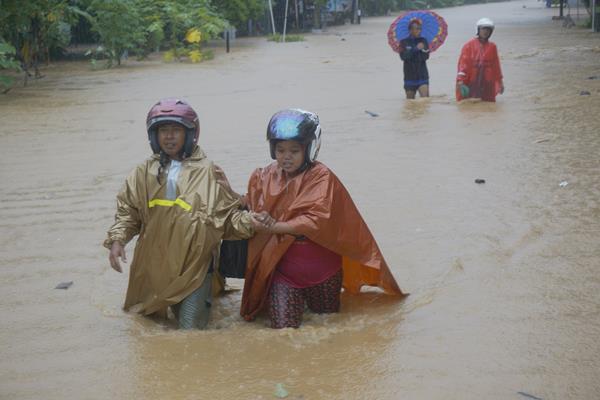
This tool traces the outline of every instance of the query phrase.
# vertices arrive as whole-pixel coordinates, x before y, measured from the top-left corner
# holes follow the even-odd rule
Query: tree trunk
[[[322,26],[321,21],[321,5],[319,4],[315,4],[314,8],[313,17],[313,27],[316,29],[321,29]]]

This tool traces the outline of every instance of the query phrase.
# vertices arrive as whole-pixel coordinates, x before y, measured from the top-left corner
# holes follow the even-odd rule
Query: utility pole
[[[592,0],[592,32],[598,32],[599,30],[598,26],[600,23],[598,20],[597,9],[597,4],[598,0]]]
[[[270,0],[268,0],[270,14],[272,26],[272,31],[274,36],[276,33],[275,28],[275,24],[274,19],[272,1]]]
[[[561,19],[561,21],[564,17],[563,12],[564,4],[564,0],[560,0],[559,3],[559,19]]]
[[[285,6],[284,21],[283,32],[282,41],[285,42],[286,30],[287,26],[287,22],[288,10],[289,0],[286,0]]]

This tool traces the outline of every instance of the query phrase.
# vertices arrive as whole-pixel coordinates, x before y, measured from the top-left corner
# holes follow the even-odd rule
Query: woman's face
[[[275,146],[275,154],[278,165],[288,174],[292,175],[298,172],[298,170],[304,165],[305,146],[298,142],[290,140],[277,142]]]
[[[491,36],[492,30],[492,29],[487,27],[483,27],[479,29],[479,37],[483,39],[487,39]]]
[[[161,149],[172,159],[180,159],[179,155],[185,143],[185,130],[183,126],[173,123],[158,126],[158,142]]]
[[[418,24],[413,23],[410,27],[410,34],[414,37],[419,37],[422,29],[420,25]]]

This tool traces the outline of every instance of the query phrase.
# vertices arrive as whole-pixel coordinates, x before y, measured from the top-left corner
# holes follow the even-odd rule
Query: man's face
[[[160,148],[171,158],[177,159],[184,145],[185,139],[185,130],[183,126],[173,123],[168,123],[158,127],[158,140]]]

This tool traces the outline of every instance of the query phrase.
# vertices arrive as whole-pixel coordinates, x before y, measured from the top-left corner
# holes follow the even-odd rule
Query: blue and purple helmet
[[[314,113],[299,109],[285,109],[274,114],[270,120],[267,129],[267,139],[270,144],[270,153],[272,158],[275,159],[275,145],[278,141],[287,140],[291,140],[299,142],[306,145],[305,162],[307,164],[313,163],[317,158],[321,142],[321,129],[318,116]]]

